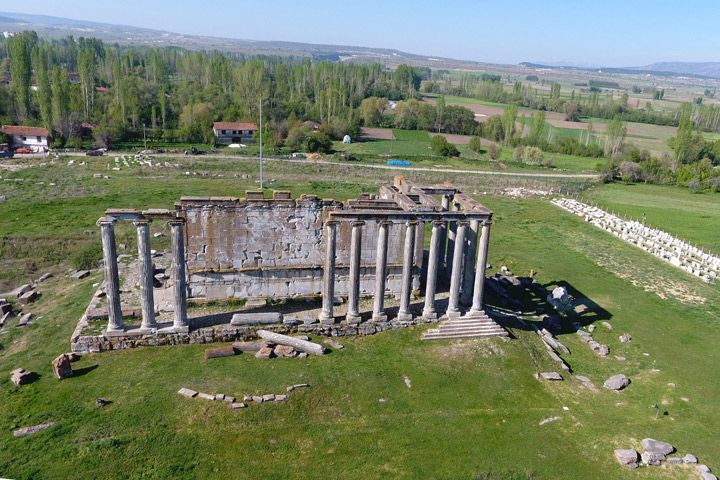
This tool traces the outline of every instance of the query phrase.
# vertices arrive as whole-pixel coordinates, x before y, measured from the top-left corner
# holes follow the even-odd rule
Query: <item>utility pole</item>
[[[146,130],[146,126],[144,122],[143,125],[143,132],[144,146],[144,150],[147,151],[147,147]]]
[[[260,190],[263,191],[263,185],[264,181],[263,176],[263,152],[262,148],[263,136],[262,129],[263,125],[262,116],[262,97],[260,100],[260,125],[259,129],[260,137],[259,143],[260,147]]]

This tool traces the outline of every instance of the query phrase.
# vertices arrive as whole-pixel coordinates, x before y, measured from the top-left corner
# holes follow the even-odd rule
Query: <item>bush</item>
[[[480,137],[476,136],[472,136],[468,144],[468,148],[472,151],[476,153],[482,153],[482,145]]]
[[[329,153],[332,149],[332,141],[328,135],[319,131],[309,133],[307,136],[305,142],[306,151],[313,153],[319,152],[320,153]]]
[[[524,146],[526,147],[518,146],[513,153],[513,159],[527,164],[536,165],[552,166],[552,160],[545,160],[543,151],[540,148],[532,146]]]
[[[302,126],[297,126],[290,129],[287,136],[285,140],[285,145],[294,151],[300,150],[303,146],[309,133],[309,129],[307,127],[300,125]]]
[[[640,164],[635,162],[625,161],[619,165],[618,169],[618,173],[621,179],[626,182],[636,182],[642,179],[642,170]]]
[[[502,148],[496,144],[493,143],[488,147],[487,152],[490,159],[495,160],[499,159],[502,153]]]
[[[70,262],[73,267],[78,270],[87,270],[96,268],[103,255],[102,247],[98,242],[93,242],[85,245],[80,249],[70,256]]]
[[[453,145],[448,142],[446,138],[440,135],[436,135],[431,138],[431,148],[434,153],[444,156],[449,157],[455,157],[459,156],[459,152],[457,148]]]

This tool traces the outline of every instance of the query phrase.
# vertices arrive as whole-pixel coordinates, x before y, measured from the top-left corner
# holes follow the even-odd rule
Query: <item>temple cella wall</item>
[[[186,221],[186,250],[190,297],[208,299],[286,297],[320,294],[322,290],[324,254],[326,249],[323,225],[329,211],[343,209],[342,203],[309,195],[294,200],[284,192],[276,192],[273,199],[254,197],[251,192],[244,198],[184,197],[178,205],[179,213]],[[368,221],[362,230],[362,248],[360,274],[360,295],[372,295],[375,284],[375,254],[378,238],[378,222]],[[386,294],[400,293],[405,230],[401,224],[391,226],[388,241],[388,261]],[[344,221],[337,228],[336,284],[335,295],[347,296],[349,285],[350,240],[352,225]],[[416,268],[414,284],[418,285],[419,268],[422,264],[423,231],[418,228],[414,263]]]

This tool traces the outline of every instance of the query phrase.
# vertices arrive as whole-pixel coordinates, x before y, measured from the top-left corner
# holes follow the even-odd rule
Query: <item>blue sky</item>
[[[590,2],[582,0],[512,0],[508,1],[462,0],[427,1],[423,0],[352,1],[228,0],[224,1],[170,0],[34,0],[30,1],[0,0],[0,10],[49,15],[146,27],[185,33],[262,40],[279,40],[394,48],[414,53],[500,63],[515,63],[523,61],[556,61],[611,66],[634,66],[660,61],[720,61],[720,0],[597,0]]]

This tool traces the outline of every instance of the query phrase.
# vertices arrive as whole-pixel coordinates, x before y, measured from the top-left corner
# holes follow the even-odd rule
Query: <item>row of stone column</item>
[[[105,273],[105,284],[107,299],[108,322],[106,334],[120,334],[126,332],[122,316],[118,268],[114,226],[116,220],[109,217],[103,217],[98,222],[101,232]],[[150,221],[146,219],[133,220],[137,230],[138,259],[140,270],[140,288],[142,320],[138,333],[152,333],[158,328],[155,316],[154,295],[153,291],[154,273],[151,255],[150,236]],[[176,218],[167,222],[171,229],[172,255],[172,273],[174,300],[174,315],[172,332],[188,332],[187,305],[187,285],[186,280],[184,219]]]
[[[491,221],[483,221],[476,264],[472,265],[477,242],[466,239],[468,229],[477,233],[481,222],[453,222],[456,227],[452,237],[453,241],[448,243],[448,251],[452,248],[450,264],[446,268],[450,268],[450,292],[447,317],[460,316],[461,291],[472,292],[472,305],[468,314],[482,313],[484,286],[484,275],[486,267]],[[435,306],[438,278],[444,252],[447,222],[433,220],[428,261],[423,317],[430,319],[439,318]],[[325,223],[326,252],[322,294],[323,304],[319,319],[321,323],[330,324],[335,322],[334,311],[337,229],[337,221],[330,220]],[[363,221],[352,222],[350,254],[348,302],[346,321],[350,324],[360,323],[359,301],[360,295],[360,269]],[[376,256],[374,299],[372,321],[378,322],[387,321],[384,304],[387,269],[387,254],[389,227],[391,222],[381,220],[378,224],[378,238]],[[401,281],[400,304],[397,319],[405,321],[411,320],[410,301],[412,290],[412,280],[416,233],[419,223],[415,221],[406,221],[405,226],[405,239],[403,251],[403,267]],[[462,282],[466,286],[461,289]]]

